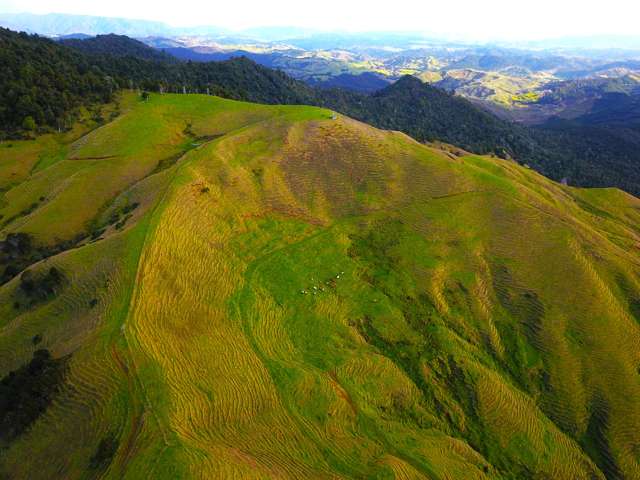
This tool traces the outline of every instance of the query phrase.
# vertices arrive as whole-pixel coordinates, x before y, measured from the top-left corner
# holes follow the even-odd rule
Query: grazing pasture
[[[560,185],[507,160],[471,155],[459,149],[423,145],[398,132],[383,131],[316,107],[255,105],[201,95],[151,95],[147,102],[128,94],[122,99],[120,115],[87,133],[0,144],[1,285],[0,296],[0,400],[34,405],[32,398],[18,393],[11,372],[27,379],[34,359],[44,358],[46,366],[33,370],[31,388],[44,399],[0,446],[0,478],[218,478],[633,479],[640,475],[640,200],[615,189],[584,190]],[[54,370],[55,378],[42,381],[44,367]],[[27,302],[28,290],[39,294]]]

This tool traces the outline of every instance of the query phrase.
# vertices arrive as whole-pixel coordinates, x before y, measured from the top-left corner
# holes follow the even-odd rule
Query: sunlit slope
[[[56,296],[27,307],[13,305],[20,294],[19,275],[0,288],[0,365],[3,375],[27,363],[35,348],[49,348],[54,358],[67,358],[63,384],[46,411],[2,452],[0,471],[13,478],[551,478],[556,479],[637,478],[640,474],[640,264],[640,201],[617,190],[580,190],[563,187],[507,161],[455,154],[420,145],[402,134],[380,131],[326,111],[305,107],[260,107],[205,96],[161,96],[131,106],[130,111],[71,145],[67,158],[26,178],[5,193],[3,211],[21,211],[14,203],[43,195],[49,200],[5,225],[3,233],[27,232],[44,245],[98,229],[94,238],[28,268],[44,270],[55,264],[67,280]]]

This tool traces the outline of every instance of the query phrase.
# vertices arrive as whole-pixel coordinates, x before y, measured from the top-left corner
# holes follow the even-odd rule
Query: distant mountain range
[[[157,35],[180,35],[184,34],[201,35],[217,35],[224,34],[227,30],[217,27],[197,27],[181,28],[173,27],[161,22],[122,18],[91,16],[52,13],[41,15],[26,13],[0,13],[0,25],[14,30],[50,36],[63,36],[77,34],[100,35],[113,33],[135,37],[141,37]]]
[[[234,31],[218,26],[205,25],[184,27],[175,27],[162,22],[136,19],[55,13],[43,14],[21,13],[0,13],[0,26],[18,31],[24,31],[50,36],[62,36],[78,34],[99,35],[113,33],[136,37],[159,36],[194,36],[227,37],[235,41],[253,40],[266,43],[285,42],[303,49],[374,48],[384,47],[389,48],[412,49],[428,46],[443,46],[457,48],[486,44],[486,42],[456,41],[426,35],[419,32],[387,32],[379,31],[361,32],[323,31],[292,26],[276,26],[254,27],[238,31]],[[539,51],[548,50],[563,55],[581,55],[610,57],[613,50],[619,55],[626,55],[625,50],[640,51],[640,35],[594,35],[512,42],[501,41],[491,42],[495,46],[508,49]]]
[[[534,42],[479,44],[447,41],[428,37],[419,33],[369,32],[358,33],[326,32],[294,27],[266,27],[232,31],[216,27],[175,27],[159,22],[129,19],[58,14],[37,15],[29,14],[0,14],[0,24],[15,30],[23,30],[66,40],[113,33],[136,38],[179,59],[201,62],[225,60],[243,55],[264,66],[281,70],[293,77],[323,88],[337,87],[369,93],[407,74],[414,75],[437,86],[477,102],[496,112],[514,107],[530,109],[533,114],[510,111],[504,115],[521,120],[546,121],[545,110],[531,106],[546,95],[554,82],[595,77],[619,77],[640,72],[640,41],[636,51],[622,48],[635,46],[633,38],[616,36]]]
[[[584,53],[593,53],[593,51],[611,49],[613,48],[621,50],[636,50],[640,49],[640,35],[593,35],[589,36],[572,36],[549,39],[512,43],[511,45],[521,48],[552,49],[571,51],[581,50]]]

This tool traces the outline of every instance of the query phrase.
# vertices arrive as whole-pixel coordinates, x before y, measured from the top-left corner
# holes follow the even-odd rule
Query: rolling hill
[[[91,39],[71,41],[70,48],[47,39],[0,29],[0,65],[6,74],[0,77],[0,137],[17,137],[67,129],[75,122],[81,109],[95,109],[122,88],[164,92],[208,93],[232,99],[269,104],[304,104],[329,108],[380,128],[399,130],[422,142],[439,141],[449,143],[478,154],[492,154],[505,158],[512,158],[556,180],[564,179],[573,185],[606,187],[616,186],[634,194],[640,193],[640,176],[636,135],[627,135],[626,128],[583,130],[561,126],[545,129],[533,129],[501,119],[466,100],[448,93],[407,75],[390,85],[369,95],[337,88],[313,88],[278,71],[261,66],[246,58],[235,58],[220,62],[182,62],[156,58],[158,52],[126,37],[105,35]]]
[[[640,200],[615,189],[580,189],[559,185],[510,161],[470,154],[458,148],[423,146],[402,133],[380,130],[319,107],[254,105],[202,95],[151,95],[147,102],[127,93],[119,101],[119,116],[96,129],[79,124],[74,131],[0,144],[1,215],[0,364],[0,476],[14,479],[89,478],[220,478],[632,479],[640,476],[640,375]]]

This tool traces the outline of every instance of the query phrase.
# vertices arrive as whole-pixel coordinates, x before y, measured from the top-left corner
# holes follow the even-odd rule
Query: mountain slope
[[[49,40],[25,34],[19,34],[0,28],[0,65],[3,73],[0,77],[0,134],[16,132],[22,128],[27,117],[31,117],[34,124],[27,130],[32,130],[40,126],[59,128],[72,124],[80,106],[110,101],[114,86],[97,72],[91,69],[86,61],[74,51],[64,48]]]
[[[480,153],[488,153],[498,151],[513,155],[522,150],[521,145],[531,141],[524,129],[504,121],[481,109],[476,107],[466,100],[452,95],[422,82],[417,78],[406,75],[393,84],[375,93],[369,97],[363,97],[361,106],[352,101],[354,105],[348,113],[359,119],[380,127],[400,130],[421,141],[430,141],[439,140],[457,145],[463,148]]]
[[[4,267],[23,259],[29,275],[18,272],[0,287],[0,374],[31,378],[35,393],[47,391],[45,408],[22,420],[3,416],[1,472],[11,478],[490,478],[634,478],[638,476],[640,328],[639,200],[615,189],[585,190],[561,186],[511,162],[426,147],[399,133],[382,131],[318,108],[253,105],[197,95],[152,95],[148,102],[124,101],[122,116],[70,144],[66,155],[46,168],[13,180],[2,199]],[[18,396],[6,387],[0,393],[23,407],[32,405],[29,394]],[[42,368],[58,372],[54,386],[42,382]],[[31,140],[11,148],[36,148]]]

